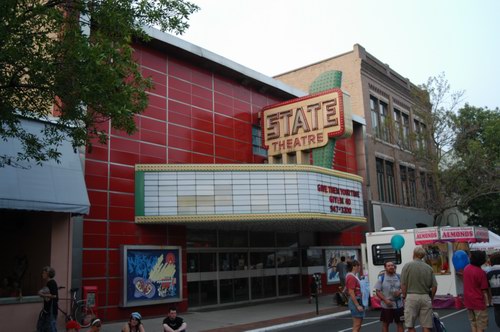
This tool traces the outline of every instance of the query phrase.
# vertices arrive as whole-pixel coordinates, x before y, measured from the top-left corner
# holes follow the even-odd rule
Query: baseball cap
[[[131,315],[131,317],[138,320],[142,320],[142,317],[140,313],[138,312],[133,312]]]

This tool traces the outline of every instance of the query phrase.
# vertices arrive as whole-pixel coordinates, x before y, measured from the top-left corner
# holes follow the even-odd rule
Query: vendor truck
[[[432,267],[438,283],[438,287],[436,295],[451,296],[455,297],[463,293],[463,286],[461,276],[461,271],[456,271],[452,262],[454,252],[458,250],[469,250],[468,243],[483,242],[488,242],[488,230],[481,227],[427,227],[423,228],[374,232],[366,233],[366,250],[362,251],[362,259],[368,275],[370,287],[373,290],[378,277],[384,270],[384,262],[389,261],[396,263],[396,272],[401,273],[403,265],[413,260],[413,249],[418,245],[422,245],[426,251],[425,262]],[[398,234],[404,238],[404,246],[399,250],[395,250],[391,244],[391,239]]]

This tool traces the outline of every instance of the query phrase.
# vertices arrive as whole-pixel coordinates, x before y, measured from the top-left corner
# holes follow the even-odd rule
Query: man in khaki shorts
[[[489,285],[487,279],[486,272],[482,270],[481,266],[486,262],[486,254],[482,251],[472,251],[470,254],[470,264],[465,267],[463,274],[464,305],[468,310],[468,317],[471,324],[471,328],[473,332],[482,332],[486,330],[488,326],[488,314],[486,301],[488,298],[488,289]]]
[[[424,332],[431,332],[433,325],[432,301],[437,289],[437,282],[431,267],[422,260],[425,256],[425,251],[420,245],[414,249],[413,256],[413,261],[404,265],[401,275],[401,287],[405,300],[404,315],[405,325],[409,332],[414,332],[416,319],[418,318],[422,327]]]

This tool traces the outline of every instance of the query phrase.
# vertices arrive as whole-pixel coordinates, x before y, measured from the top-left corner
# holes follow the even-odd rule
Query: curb
[[[298,321],[280,324],[272,326],[256,329],[245,331],[248,332],[264,332],[269,331],[280,330],[289,327],[293,327],[310,324],[310,323],[317,322],[337,317],[348,314],[351,312],[348,310],[345,311],[339,312],[333,314],[316,317]]]

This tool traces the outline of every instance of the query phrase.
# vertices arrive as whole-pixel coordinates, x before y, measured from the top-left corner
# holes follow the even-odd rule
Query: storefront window
[[[323,249],[309,249],[301,251],[303,252],[303,265],[306,266],[320,266],[324,265],[324,262]]]
[[[207,247],[217,247],[217,234],[215,230],[201,229],[189,229],[187,233],[187,247],[191,248],[200,247],[202,248]]]
[[[217,270],[216,267],[216,254],[214,253],[201,253],[199,254],[200,262],[200,272],[213,272]]]
[[[435,244],[431,244],[423,246],[426,252],[425,262],[432,267],[434,274],[445,274],[450,273],[449,267],[448,254],[448,243],[437,243]]]
[[[244,231],[219,231],[219,247],[248,247],[248,232]]]
[[[255,277],[251,278],[251,285],[252,299],[256,299],[267,298],[276,296],[276,276],[268,276],[266,277]]]
[[[279,296],[283,296],[287,295],[296,294],[300,292],[299,277],[298,275],[282,275],[278,277],[279,291]]]
[[[275,256],[274,252],[251,252],[250,255],[250,269],[257,269],[274,268],[275,266]]]
[[[238,279],[232,279],[220,280],[220,295],[221,303],[235,302],[240,301],[248,301],[248,278],[240,278]]]
[[[217,280],[209,280],[211,281],[192,282],[188,282],[188,300],[190,306],[203,306],[217,304]]]
[[[248,268],[247,253],[243,252],[233,252],[229,253],[219,253],[219,271],[226,271],[247,270]]]
[[[250,247],[254,247],[252,248],[258,247],[262,248],[263,247],[275,247],[275,241],[274,232],[250,232]]]
[[[277,243],[277,247],[297,247],[298,245],[298,237],[297,233],[277,233],[276,235]]]
[[[197,253],[188,253],[187,256],[187,271],[188,273],[193,272],[199,272],[199,254]]]
[[[51,215],[47,213],[14,212],[6,210],[0,210],[0,230],[3,235],[0,245],[0,257],[2,264],[0,264],[0,297],[3,299],[13,298],[17,301],[19,296],[37,296],[39,288],[42,283],[41,275],[41,271],[44,266],[50,265],[51,241]]]
[[[276,254],[277,268],[283,267],[298,267],[299,265],[298,252],[297,250],[278,250]]]
[[[211,272],[216,271],[216,253],[187,253],[187,270],[189,273],[196,272]]]

